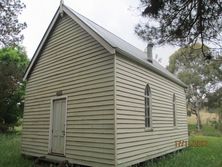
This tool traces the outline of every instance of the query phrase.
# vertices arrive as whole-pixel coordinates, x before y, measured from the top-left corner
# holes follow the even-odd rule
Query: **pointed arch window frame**
[[[151,90],[149,84],[146,84],[144,94],[144,104],[145,110],[144,108],[145,116],[145,129],[152,129],[152,97]]]
[[[176,95],[177,94],[173,93],[173,98],[172,102],[173,108],[173,126],[176,127],[177,125],[177,121],[176,116],[177,118],[176,113]]]

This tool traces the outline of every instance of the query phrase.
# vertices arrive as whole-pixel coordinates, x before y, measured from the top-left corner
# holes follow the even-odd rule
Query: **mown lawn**
[[[31,167],[33,163],[31,163],[33,162],[23,158],[20,154],[20,135],[18,135],[14,133],[11,133],[7,134],[0,134],[0,167]]]

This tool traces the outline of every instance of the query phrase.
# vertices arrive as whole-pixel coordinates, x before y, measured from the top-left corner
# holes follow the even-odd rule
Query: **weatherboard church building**
[[[22,134],[22,154],[35,157],[43,157],[49,160],[66,161],[70,163],[96,167],[126,167],[173,152],[184,147],[176,147],[175,141],[188,141],[185,92],[186,85],[165,69],[152,58],[152,45],[148,45],[147,53],[143,52],[65,5],[61,4],[54,16],[33,57],[26,71],[24,78],[27,82],[25,101],[23,129]]]

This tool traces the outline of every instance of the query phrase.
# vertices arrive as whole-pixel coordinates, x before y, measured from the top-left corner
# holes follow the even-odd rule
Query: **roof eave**
[[[110,43],[109,43],[102,37],[96,32],[92,29],[77,16],[67,7],[64,5],[63,9],[66,14],[67,14],[79,25],[94,38],[98,42],[111,54],[115,54],[115,50],[111,45]]]
[[[168,79],[181,86],[184,88],[188,88],[186,87],[188,86],[178,79],[177,81],[175,78],[171,77],[160,70],[146,63],[142,60],[124,51],[119,48],[115,48],[117,52],[118,52],[131,59],[134,60],[134,61],[139,63],[146,67],[152,71],[155,72],[160,75]]]
[[[44,44],[49,35],[49,34],[51,31],[56,21],[59,16],[59,8],[58,8],[54,16],[47,29],[37,48],[27,68],[26,69],[23,79],[23,81],[27,80],[29,73],[30,73],[33,66],[40,52],[41,51]]]
[[[62,11],[63,11],[75,21],[86,31],[102,45],[109,53],[114,54],[115,54],[115,50],[111,45],[95,32],[90,28],[74,14],[64,5],[63,4]],[[23,79],[23,81],[27,80],[28,76],[32,69],[42,48],[48,37],[61,12],[61,7],[59,7],[56,12],[44,35],[37,48],[37,49],[34,54],[25,72]]]
[[[109,53],[114,54],[115,54],[117,50],[118,52],[143,65],[150,69],[151,71],[155,72],[164,77],[167,78],[172,81],[185,88],[187,88],[187,85],[186,85],[181,81],[180,80],[170,76],[170,75],[165,74],[165,73],[157,68],[153,67],[153,66],[146,63],[142,60],[125,51],[124,51],[119,48],[114,47],[109,43],[102,37],[96,32],[92,29],[77,16],[67,7],[64,4],[62,7],[62,11],[63,11],[69,16],[76,22],[87,32],[103,46]],[[23,80],[27,80],[30,72],[31,72],[32,69],[44,44],[56,22],[60,14],[61,7],[59,8],[58,8],[53,18],[44,35],[37,49],[26,70]]]

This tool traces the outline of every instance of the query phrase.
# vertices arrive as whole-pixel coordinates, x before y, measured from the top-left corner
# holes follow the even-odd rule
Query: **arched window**
[[[173,97],[173,125],[176,126],[176,96],[174,92]]]
[[[149,85],[147,84],[145,88],[144,98],[145,102],[145,128],[151,128],[151,93]]]

